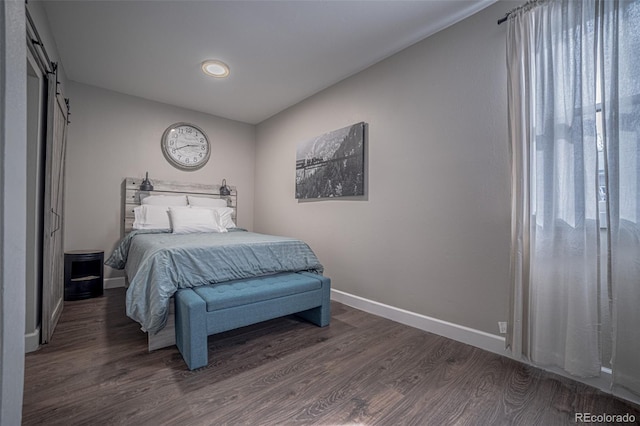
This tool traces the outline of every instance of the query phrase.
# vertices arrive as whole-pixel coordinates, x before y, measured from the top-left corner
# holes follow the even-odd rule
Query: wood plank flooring
[[[287,317],[209,337],[209,366],[189,372],[175,346],[147,353],[146,337],[124,313],[124,289],[110,289],[100,298],[65,303],[64,311],[50,344],[26,356],[23,425],[278,425],[301,424],[338,425],[552,425],[575,424],[575,412],[619,414],[631,413],[640,421],[640,408],[581,384],[524,365],[503,357],[356,310],[336,302],[332,303],[332,321],[330,327],[320,328],[295,317]]]

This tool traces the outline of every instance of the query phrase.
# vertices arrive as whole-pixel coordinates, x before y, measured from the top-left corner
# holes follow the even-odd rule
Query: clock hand
[[[184,145],[178,148],[175,149],[178,150],[182,149],[186,147],[190,147],[199,146],[195,144],[187,144],[189,145]]]

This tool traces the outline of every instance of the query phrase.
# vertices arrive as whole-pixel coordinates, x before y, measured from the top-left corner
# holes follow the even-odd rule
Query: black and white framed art
[[[336,130],[332,131],[298,144],[296,155],[296,199],[305,199],[329,198],[351,196],[364,196],[365,165],[364,158],[365,128],[367,123],[361,122]]]

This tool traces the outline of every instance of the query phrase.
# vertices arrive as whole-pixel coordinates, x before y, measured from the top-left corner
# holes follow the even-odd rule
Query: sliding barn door
[[[68,118],[66,104],[62,95],[58,91],[55,74],[49,74],[48,89],[46,162],[45,173],[43,255],[42,313],[41,343],[46,343],[50,340],[63,308],[64,290],[64,253],[63,244],[64,180],[66,136]]]

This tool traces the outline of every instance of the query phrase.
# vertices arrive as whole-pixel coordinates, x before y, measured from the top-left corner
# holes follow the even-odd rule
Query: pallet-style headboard
[[[133,230],[134,213],[133,209],[141,204],[141,199],[151,195],[192,195],[202,197],[226,199],[228,206],[234,209],[233,219],[237,224],[237,192],[235,186],[227,186],[230,190],[230,195],[226,196],[220,195],[220,185],[178,182],[153,179],[152,182],[154,189],[153,191],[140,191],[140,185],[144,179],[140,178],[129,177],[125,179],[124,196],[124,235]]]

